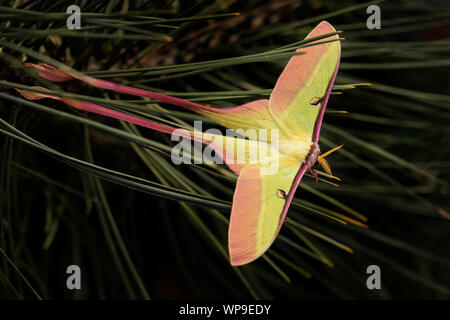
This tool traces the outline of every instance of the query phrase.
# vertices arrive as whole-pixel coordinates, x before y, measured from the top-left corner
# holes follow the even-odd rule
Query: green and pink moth
[[[50,98],[59,100],[78,109],[122,120],[170,134],[174,134],[194,140],[198,140],[214,149],[227,165],[238,177],[233,199],[229,228],[229,252],[231,265],[243,265],[260,257],[271,245],[279,233],[296,190],[304,174],[309,171],[315,174],[311,167],[318,161],[330,175],[329,165],[323,157],[332,151],[321,154],[318,143],[320,131],[325,110],[338,69],[340,58],[340,41],[335,29],[328,23],[323,20],[306,38],[311,38],[336,33],[325,40],[333,40],[299,49],[305,54],[292,57],[278,79],[269,100],[262,99],[231,108],[222,109],[209,107],[180,99],[87,76],[60,70],[45,64],[28,64],[38,71],[42,77],[55,82],[60,82],[77,79],[96,87],[136,96],[149,98],[182,107],[214,120],[225,127],[232,129],[279,129],[279,147],[271,156],[276,157],[279,162],[277,174],[263,175],[264,163],[249,163],[237,164],[236,155],[227,153],[224,141],[210,136],[200,136],[191,131],[178,129],[146,120],[85,101],[64,98],[28,90],[18,90],[28,99]]]

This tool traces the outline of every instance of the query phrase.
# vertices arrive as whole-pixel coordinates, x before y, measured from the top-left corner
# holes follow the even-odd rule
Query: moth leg
[[[315,177],[316,181],[317,184],[318,182],[318,175],[312,168],[308,170],[310,171],[309,172]]]

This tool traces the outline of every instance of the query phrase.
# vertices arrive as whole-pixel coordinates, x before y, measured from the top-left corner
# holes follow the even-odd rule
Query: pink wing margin
[[[325,111],[329,97],[331,93],[332,88],[336,78],[340,63],[340,53],[339,51],[339,56],[336,68],[331,79],[325,94],[320,112],[318,116],[316,121],[312,139],[312,141],[318,143],[321,128]]]
[[[328,85],[326,92],[324,96],[322,104],[321,109],[316,120],[312,138],[312,142],[318,143],[322,124],[326,108],[332,88],[336,78],[340,63],[340,56],[341,54],[339,50],[339,55],[336,67]],[[287,214],[290,204],[303,176],[309,168],[306,167],[307,159],[301,166],[296,176],[291,189],[288,194],[288,198],[286,199],[286,203],[281,216],[278,231],[280,230],[283,222]]]

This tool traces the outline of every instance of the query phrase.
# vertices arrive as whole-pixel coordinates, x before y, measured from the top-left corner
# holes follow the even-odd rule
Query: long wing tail
[[[197,113],[213,120],[228,128],[252,129],[267,128],[276,128],[278,127],[272,118],[268,110],[268,100],[257,100],[243,105],[230,108],[223,108],[223,109],[206,106],[171,96],[128,86],[96,78],[75,72],[63,71],[47,64],[37,64],[27,63],[26,65],[33,68],[43,77],[51,81],[58,82],[62,82],[74,79],[78,79],[95,87],[114,91],[135,96],[149,98],[181,107]]]

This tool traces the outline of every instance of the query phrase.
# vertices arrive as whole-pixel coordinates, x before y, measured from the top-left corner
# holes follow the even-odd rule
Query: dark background
[[[47,37],[32,36],[25,30],[63,28],[66,20],[38,19],[2,9],[2,39],[39,52],[83,71],[148,67],[221,59],[260,52],[301,40],[323,18],[343,32],[342,61],[336,84],[371,82],[373,86],[356,88],[330,97],[329,110],[348,110],[348,115],[326,114],[323,136],[352,154],[348,158],[338,152],[329,158],[334,174],[343,180],[337,189],[307,177],[301,183],[317,189],[367,216],[369,229],[337,223],[310,210],[291,207],[289,217],[351,247],[355,253],[350,254],[309,234],[303,235],[334,263],[332,268],[278,239],[271,248],[311,274],[311,280],[275,259],[276,264],[291,278],[289,284],[263,259],[238,269],[254,289],[253,295],[189,211],[193,212],[226,249],[227,225],[220,222],[206,205],[189,205],[188,210],[177,202],[95,178],[84,170],[71,167],[61,160],[15,140],[3,133],[0,137],[1,162],[0,189],[1,247],[41,297],[51,299],[141,299],[149,296],[156,299],[276,298],[281,299],[448,299],[450,260],[448,210],[449,143],[448,109],[449,105],[448,56],[449,45],[448,6],[447,1],[388,1],[381,3],[382,30],[367,30],[365,6],[328,17],[323,15],[362,4],[354,1],[226,1],[221,3],[212,1],[132,1],[127,11],[150,11],[147,15],[167,19],[239,12],[241,17],[220,17],[173,24],[181,27],[169,33],[174,41],[159,45],[145,40],[77,38],[66,34],[60,36],[61,43],[55,44]],[[158,182],[158,178],[141,160],[128,141],[95,129],[86,129],[82,124],[30,108],[18,102],[0,98],[0,117],[31,137],[60,152],[121,172]],[[263,89],[272,88],[286,60],[267,63],[255,63],[217,68],[203,73],[146,83],[151,88],[181,92],[226,91],[238,82],[229,80],[228,87],[210,79],[230,75]],[[23,66],[23,62],[40,62],[35,58],[3,46],[0,62],[0,78],[10,83],[41,85]],[[1,261],[0,297],[6,299],[35,298],[29,287],[3,255]],[[173,167],[221,200],[231,201],[234,184],[215,177],[206,180],[203,172],[192,166]],[[68,4],[63,1],[24,1],[19,8],[47,13],[64,12]],[[82,12],[118,12],[123,9],[123,2],[90,1],[79,4]],[[359,144],[354,138],[360,139],[423,169],[443,182],[439,182]],[[79,112],[54,101],[43,100],[36,103],[86,117],[108,125],[123,129],[117,121]],[[80,265],[82,272],[82,291],[66,290],[66,267],[72,264]],[[373,264],[381,266],[382,290],[368,290],[366,286],[366,267]],[[75,82],[60,84],[65,91],[104,98],[104,92]],[[346,213],[314,194],[299,188],[296,197],[338,212]],[[217,106],[233,106],[261,97],[257,95],[241,98],[202,101]],[[141,135],[170,145],[169,136],[143,129]],[[280,233],[310,252],[310,248],[285,227]],[[115,222],[129,256],[128,260],[114,231],[109,215]],[[113,77],[114,81],[130,83],[147,78],[138,75],[134,77]],[[20,97],[11,87],[1,85],[0,92]],[[132,261],[140,278],[136,280],[128,262]],[[133,99],[109,93],[109,99]],[[352,137],[337,134],[332,127],[339,128]],[[156,33],[166,29],[141,27]],[[433,93],[439,96],[417,96],[421,92]],[[221,210],[217,213],[228,218],[229,210]],[[3,0],[2,6],[10,7],[12,2]],[[176,8],[176,13],[164,13],[169,8]],[[180,111],[174,107],[161,104],[166,109]],[[117,31],[113,28],[103,30],[111,34]],[[426,41],[442,41],[438,46]],[[133,15],[123,18],[133,22]],[[82,16],[82,26],[89,25]],[[305,25],[291,26],[302,21]]]

